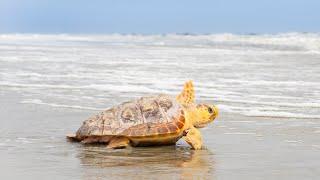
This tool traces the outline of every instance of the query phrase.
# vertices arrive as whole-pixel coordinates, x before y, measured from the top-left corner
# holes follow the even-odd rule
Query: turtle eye
[[[214,112],[213,111],[211,107],[210,108],[209,106],[208,111],[210,114]]]

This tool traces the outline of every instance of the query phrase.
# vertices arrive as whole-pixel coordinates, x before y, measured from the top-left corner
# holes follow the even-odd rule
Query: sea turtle
[[[214,120],[218,114],[217,106],[204,104],[195,104],[194,86],[191,80],[185,83],[183,91],[179,95],[175,97],[163,94],[151,96],[142,97],[138,99],[120,104],[104,111],[86,120],[75,134],[67,135],[68,139],[85,143],[108,143],[107,148],[124,148],[130,145],[135,146],[170,145],[175,144],[181,137],[194,149],[201,149],[203,143],[200,131],[196,128],[202,128]]]

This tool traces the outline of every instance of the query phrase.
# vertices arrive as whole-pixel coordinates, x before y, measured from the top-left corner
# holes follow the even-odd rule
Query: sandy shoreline
[[[40,178],[51,179],[96,179],[100,177],[119,178],[135,177],[140,178],[162,177],[177,178],[196,177],[210,179],[278,179],[282,178],[289,179],[314,179],[318,177],[320,170],[319,153],[320,149],[319,136],[319,124],[318,120],[300,119],[254,118],[221,112],[220,116],[214,124],[202,130],[203,135],[207,150],[196,152],[190,150],[184,142],[180,141],[177,147],[141,148],[135,148],[110,152],[102,146],[86,146],[67,142],[64,137],[66,133],[75,131],[84,119],[97,111],[69,109],[65,108],[54,108],[42,105],[22,104],[20,94],[1,90],[0,119],[0,141],[0,167],[3,171],[0,176],[5,179],[36,179]]]

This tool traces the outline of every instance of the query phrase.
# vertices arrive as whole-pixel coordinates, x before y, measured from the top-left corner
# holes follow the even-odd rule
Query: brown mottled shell
[[[162,95],[143,97],[133,101],[123,103],[110,109],[104,111],[86,120],[77,132],[77,138],[92,136],[114,135],[127,136],[144,136],[163,135],[176,133],[183,128],[185,122],[184,113],[180,104],[171,96],[160,94]]]

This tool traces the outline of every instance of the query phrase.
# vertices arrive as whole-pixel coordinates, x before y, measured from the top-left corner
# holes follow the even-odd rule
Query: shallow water
[[[212,102],[219,105],[225,111],[251,116],[306,118],[313,118],[320,119],[320,66],[320,34],[292,34],[245,36],[222,34],[221,35],[191,36],[168,35],[164,36],[123,36],[119,35],[97,36],[55,35],[0,35],[0,88],[17,91],[26,96],[20,102],[60,107],[86,109],[101,109],[119,102],[148,94],[161,93],[178,94],[185,80],[194,79],[199,100]]]
[[[57,179],[152,178],[247,179],[315,179],[320,173],[319,166],[320,136],[320,36],[316,34],[297,34],[243,36],[227,34],[199,36],[181,36],[177,35],[157,36],[136,36],[110,35],[106,36],[46,35],[0,35],[0,158],[1,178],[10,179]],[[108,150],[102,145],[86,146],[66,141],[64,135],[77,129],[83,120],[102,109],[144,95],[159,93],[177,94],[181,90],[184,80],[193,79],[196,87],[197,100],[217,104],[221,111],[220,116],[214,123],[202,131],[207,150],[191,151],[183,141],[179,141],[177,146],[150,148],[134,148],[112,151]]]

